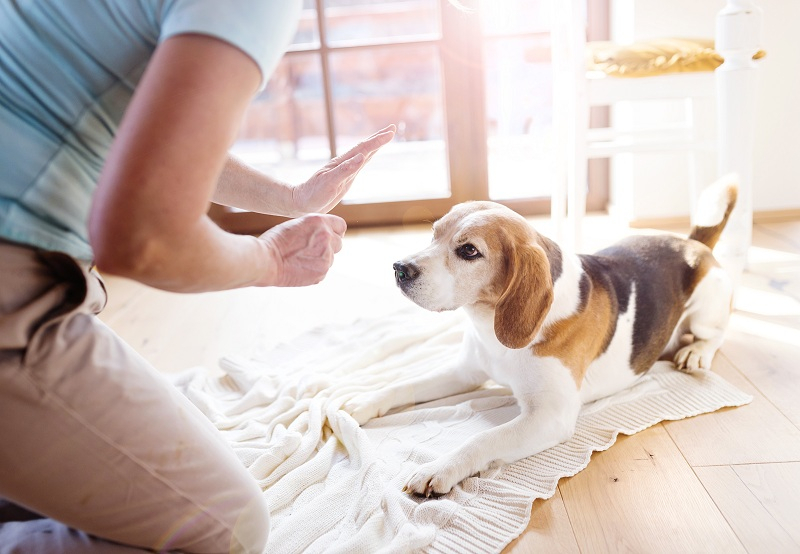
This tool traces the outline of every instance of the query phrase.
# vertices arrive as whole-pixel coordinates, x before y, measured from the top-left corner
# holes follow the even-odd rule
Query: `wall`
[[[800,3],[796,0],[756,0],[763,13],[762,46],[768,56],[760,62],[753,181],[753,205],[756,212],[795,210],[800,214]],[[675,154],[662,155],[638,154],[615,161],[616,170],[612,175],[612,202],[628,220],[641,220],[687,216],[689,209],[686,157]],[[713,36],[716,14],[726,3],[721,0],[615,0],[615,11],[612,17],[612,36],[623,39],[637,39],[664,36]],[[660,106],[660,112],[668,114],[675,106]]]

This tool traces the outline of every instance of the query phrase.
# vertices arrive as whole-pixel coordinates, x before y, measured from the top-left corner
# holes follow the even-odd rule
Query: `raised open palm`
[[[396,129],[394,125],[390,125],[361,142],[347,152],[333,159],[319,170],[309,179],[303,183],[295,186],[292,192],[293,212],[297,215],[309,213],[326,213],[339,203],[344,196],[349,190],[357,174],[378,150],[393,139]]]

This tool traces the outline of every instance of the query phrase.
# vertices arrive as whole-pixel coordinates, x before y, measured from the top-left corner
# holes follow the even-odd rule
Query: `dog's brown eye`
[[[468,243],[458,247],[456,250],[456,254],[463,259],[468,260],[475,259],[481,257],[480,253],[474,245]]]

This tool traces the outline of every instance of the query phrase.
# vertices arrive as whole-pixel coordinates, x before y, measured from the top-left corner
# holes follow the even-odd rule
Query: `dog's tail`
[[[694,225],[689,235],[689,239],[694,239],[713,249],[717,242],[723,230],[736,203],[738,192],[738,176],[734,174],[728,174],[707,187],[703,190],[698,201],[697,206]]]

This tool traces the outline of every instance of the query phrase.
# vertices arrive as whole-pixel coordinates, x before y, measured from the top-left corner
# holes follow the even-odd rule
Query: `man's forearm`
[[[204,292],[252,286],[273,285],[277,278],[278,264],[269,244],[255,237],[225,233],[204,216],[195,226],[170,233],[144,233],[136,239],[117,240],[110,254],[97,259],[98,266],[101,271],[129,278],[159,289],[175,292]]]
[[[299,215],[293,208],[292,199],[292,186],[282,182],[256,170],[233,156],[229,155],[214,192],[212,199],[216,203],[258,213],[292,217]]]

